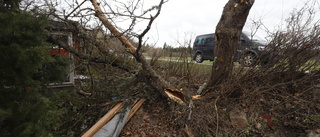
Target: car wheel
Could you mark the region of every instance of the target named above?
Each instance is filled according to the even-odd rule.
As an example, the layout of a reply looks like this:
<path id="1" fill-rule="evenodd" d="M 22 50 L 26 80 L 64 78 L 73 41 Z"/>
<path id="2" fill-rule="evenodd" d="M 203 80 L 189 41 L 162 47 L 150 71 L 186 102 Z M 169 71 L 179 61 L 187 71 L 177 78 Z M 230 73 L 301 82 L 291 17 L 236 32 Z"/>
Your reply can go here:
<path id="1" fill-rule="evenodd" d="M 203 57 L 201 53 L 197 53 L 195 57 L 196 62 L 198 63 L 202 63 L 203 61 Z"/>
<path id="2" fill-rule="evenodd" d="M 246 54 L 242 57 L 242 61 L 241 65 L 246 67 L 250 67 L 255 65 L 256 63 L 256 56 L 253 54 Z"/>

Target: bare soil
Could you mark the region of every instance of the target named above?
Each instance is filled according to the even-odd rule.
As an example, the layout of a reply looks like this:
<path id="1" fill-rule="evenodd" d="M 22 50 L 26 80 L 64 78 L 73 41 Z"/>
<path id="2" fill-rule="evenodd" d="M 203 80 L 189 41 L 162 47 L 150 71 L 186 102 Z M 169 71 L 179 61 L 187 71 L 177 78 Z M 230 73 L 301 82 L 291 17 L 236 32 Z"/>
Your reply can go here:
<path id="1" fill-rule="evenodd" d="M 177 137 L 186 136 L 181 131 L 178 124 L 175 122 L 177 122 L 172 115 L 172 113 L 169 107 L 165 105 L 156 101 L 152 101 L 148 100 L 150 101 L 146 101 L 125 126 L 122 131 L 120 135 L 120 136 L 127 137 Z"/>

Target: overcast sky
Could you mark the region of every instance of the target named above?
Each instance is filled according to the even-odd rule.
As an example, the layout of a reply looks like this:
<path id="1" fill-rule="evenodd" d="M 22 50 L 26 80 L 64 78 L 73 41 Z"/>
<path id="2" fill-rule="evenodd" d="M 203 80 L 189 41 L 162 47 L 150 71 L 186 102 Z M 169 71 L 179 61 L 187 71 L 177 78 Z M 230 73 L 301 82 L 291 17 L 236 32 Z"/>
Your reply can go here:
<path id="1" fill-rule="evenodd" d="M 157 42 L 157 47 L 162 47 L 165 42 L 172 46 L 177 47 L 178 45 L 175 41 L 179 39 L 181 40 L 185 37 L 189 38 L 193 38 L 197 35 L 209 33 L 213 33 L 218 22 L 221 16 L 224 5 L 227 3 L 227 0 L 169 0 L 169 2 L 164 5 L 161 13 L 154 23 L 150 31 L 147 36 L 149 37 L 149 42 Z M 251 10 L 244 30 L 250 30 L 251 20 L 256 20 L 261 19 L 262 21 L 269 30 L 273 30 L 277 28 L 281 25 L 282 21 L 288 17 L 290 12 L 292 12 L 294 8 L 298 9 L 305 4 L 303 3 L 309 0 L 256 0 Z M 317 12 L 316 20 L 320 20 L 319 12 L 320 0 L 318 0 L 317 4 L 313 5 Z M 258 34 L 264 37 L 267 35 L 263 30 L 259 30 Z"/>
<path id="2" fill-rule="evenodd" d="M 162 47 L 165 42 L 169 45 L 176 47 L 181 46 L 176 41 L 184 42 L 184 39 L 193 40 L 196 35 L 211 33 L 213 33 L 222 13 L 224 7 L 228 0 L 169 0 L 163 6 L 160 14 L 153 24 L 151 29 L 144 39 L 148 39 L 147 43 L 154 44 L 155 42 L 157 47 Z M 250 11 L 244 30 L 249 31 L 253 21 L 261 20 L 268 30 L 273 31 L 278 30 L 279 26 L 284 23 L 284 20 L 289 17 L 289 13 L 296 9 L 301 9 L 305 4 L 305 2 L 313 3 L 311 6 L 315 9 L 316 13 L 314 20 L 320 20 L 320 0 L 256 0 Z M 160 0 L 144 0 L 144 7 L 147 7 L 151 5 L 157 5 Z M 139 23 L 135 29 L 140 33 L 146 26 L 146 22 L 142 23 Z M 256 33 L 262 37 L 266 37 L 267 33 L 263 30 L 260 30 Z M 88 7 L 89 8 L 93 8 L 91 3 L 88 1 L 82 8 Z M 124 29 L 128 29 L 128 24 L 124 25 L 120 25 L 117 21 L 117 25 Z M 113 0 L 107 0 L 108 4 L 112 4 Z M 72 0 L 75 1 L 82 2 L 82 0 Z M 118 0 L 124 2 L 130 0 Z M 66 9 L 71 11 L 74 9 L 70 8 Z M 104 0 L 97 0 L 103 2 Z"/>

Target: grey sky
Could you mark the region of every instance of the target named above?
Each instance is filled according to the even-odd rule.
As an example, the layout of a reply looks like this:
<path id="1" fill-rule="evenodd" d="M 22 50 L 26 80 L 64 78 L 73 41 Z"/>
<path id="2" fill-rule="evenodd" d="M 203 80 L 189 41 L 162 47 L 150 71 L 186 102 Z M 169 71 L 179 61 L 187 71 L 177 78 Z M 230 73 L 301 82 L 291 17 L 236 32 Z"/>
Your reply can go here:
<path id="1" fill-rule="evenodd" d="M 219 20 L 222 13 L 223 8 L 227 1 L 228 0 L 169 0 L 169 2 L 164 5 L 162 11 L 160 15 L 156 20 L 147 36 L 149 37 L 149 42 L 154 43 L 156 42 L 158 47 L 162 47 L 165 42 L 170 45 L 175 46 L 179 46 L 175 41 L 184 37 L 193 38 L 197 35 L 214 32 L 216 26 Z M 261 19 L 267 28 L 272 31 L 280 26 L 284 19 L 288 17 L 290 12 L 295 8 L 297 9 L 301 8 L 306 0 L 256 0 L 251 10 L 244 30 L 250 30 L 250 26 L 253 20 Z M 316 20 L 320 20 L 319 11 L 319 1 L 317 4 L 313 5 L 316 11 L 318 12 L 315 18 Z M 265 37 L 266 35 L 265 31 L 260 30 L 256 33 L 259 35 Z"/>
<path id="2" fill-rule="evenodd" d="M 177 40 L 181 42 L 194 39 L 196 35 L 209 33 L 213 33 L 222 13 L 224 7 L 228 0 L 168 0 L 168 2 L 164 4 L 160 15 L 154 22 L 151 29 L 144 39 L 148 39 L 147 43 L 153 44 L 155 43 L 157 47 L 162 47 L 165 42 L 170 45 L 176 47 L 181 46 L 176 42 Z M 320 20 L 320 0 L 255 0 L 253 7 L 252 7 L 244 30 L 249 31 L 252 25 L 252 22 L 260 19 L 269 31 L 279 30 L 278 29 L 285 19 L 289 17 L 289 13 L 293 11 L 293 9 L 299 9 L 303 6 L 305 2 L 316 3 L 312 5 L 316 12 L 315 20 Z M 160 0 L 144 0 L 144 9 L 151 5 L 157 5 Z M 139 33 L 147 26 L 146 22 L 139 22 L 134 30 Z M 130 22 L 125 22 L 120 20 L 120 21 L 116 23 L 119 28 L 127 29 Z M 257 32 L 257 34 L 263 37 L 267 37 L 267 33 L 262 29 Z M 93 8 L 90 2 L 88 0 L 87 3 L 80 8 L 88 7 L 89 8 Z M 60 4 L 62 7 L 66 5 L 66 11 L 71 12 L 74 8 L 68 8 L 68 4 Z M 113 0 L 97 0 L 101 2 L 107 2 L 111 5 L 113 4 Z M 96 17 L 93 17 L 89 20 L 93 22 L 97 21 Z M 130 0 L 119 0 L 117 1 L 125 2 Z M 74 0 L 80 2 L 81 4 L 82 0 Z"/>

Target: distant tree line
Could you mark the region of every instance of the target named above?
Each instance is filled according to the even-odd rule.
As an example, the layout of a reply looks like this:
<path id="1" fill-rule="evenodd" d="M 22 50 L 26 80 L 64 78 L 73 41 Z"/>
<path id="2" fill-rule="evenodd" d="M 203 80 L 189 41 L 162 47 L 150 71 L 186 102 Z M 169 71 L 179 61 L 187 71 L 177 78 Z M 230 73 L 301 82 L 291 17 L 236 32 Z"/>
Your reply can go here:
<path id="1" fill-rule="evenodd" d="M 191 53 L 192 49 L 190 46 L 186 47 L 184 46 L 174 47 L 170 45 L 169 45 L 166 43 L 164 43 L 163 48 L 162 48 L 164 52 L 164 56 L 172 55 L 173 56 L 178 56 L 182 54 L 190 54 L 191 57 Z"/>

